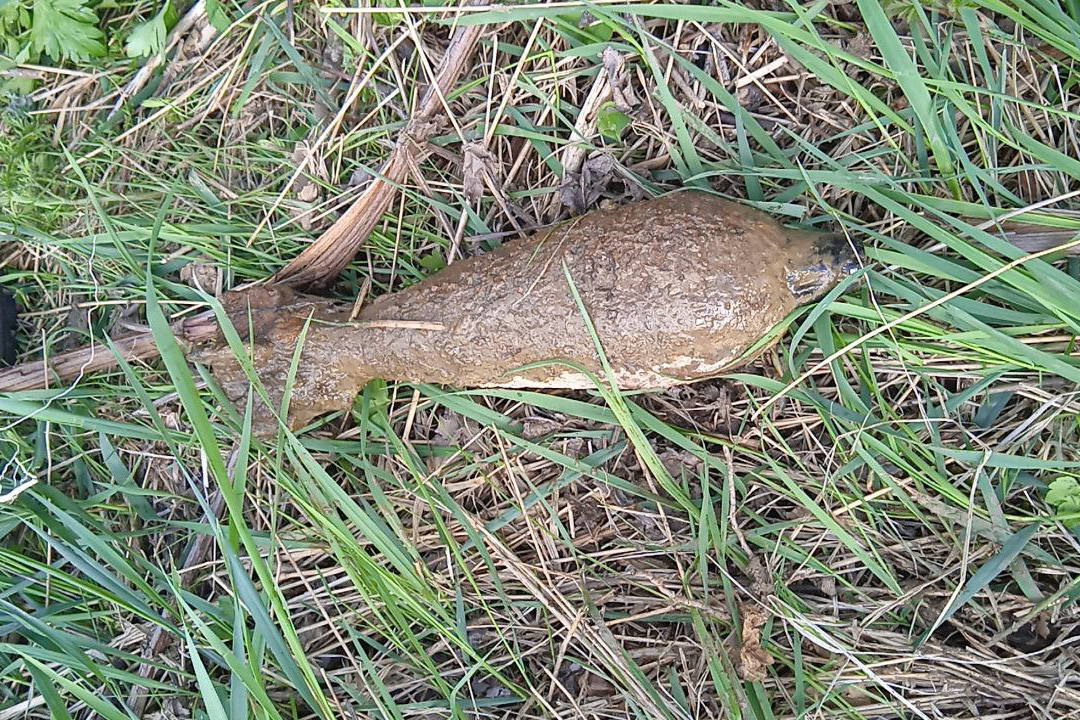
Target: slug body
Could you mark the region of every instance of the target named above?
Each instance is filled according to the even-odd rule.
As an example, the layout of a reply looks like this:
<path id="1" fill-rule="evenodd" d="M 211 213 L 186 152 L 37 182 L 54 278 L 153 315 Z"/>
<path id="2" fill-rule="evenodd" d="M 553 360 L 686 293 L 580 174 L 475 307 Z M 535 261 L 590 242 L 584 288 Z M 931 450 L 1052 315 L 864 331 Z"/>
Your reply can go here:
<path id="1" fill-rule="evenodd" d="M 741 356 L 798 305 L 820 297 L 857 266 L 856 250 L 843 237 L 785 229 L 762 212 L 703 193 L 687 191 L 587 214 L 521 240 L 510 241 L 490 253 L 458 261 L 418 284 L 371 301 L 350 321 L 351 307 L 280 288 L 256 288 L 226 296 L 225 307 L 253 358 L 255 368 L 275 405 L 280 405 L 295 350 L 303 334 L 302 350 L 289 399 L 288 422 L 294 429 L 325 413 L 350 407 L 358 391 L 371 379 L 481 388 L 581 389 L 594 385 L 574 364 L 604 379 L 597 348 L 566 276 L 577 290 L 619 387 L 625 390 L 660 388 L 710 377 L 731 369 Z M 195 358 L 208 364 L 231 400 L 245 399 L 250 385 L 231 350 L 221 341 Z M 259 398 L 260 422 L 275 422 Z"/>

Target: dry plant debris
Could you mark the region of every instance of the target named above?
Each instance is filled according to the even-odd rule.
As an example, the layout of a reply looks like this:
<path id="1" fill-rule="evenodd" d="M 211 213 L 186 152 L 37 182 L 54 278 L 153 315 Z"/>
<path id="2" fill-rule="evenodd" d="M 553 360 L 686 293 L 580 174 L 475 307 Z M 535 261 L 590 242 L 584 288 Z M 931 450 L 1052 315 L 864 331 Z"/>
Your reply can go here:
<path id="1" fill-rule="evenodd" d="M 813 372 L 776 402 L 777 391 L 841 347 L 1024 256 L 1073 242 L 1078 229 L 1077 20 L 1069 4 L 975 3 L 595 3 L 446 10 L 270 4 L 227 8 L 228 30 L 161 65 L 169 83 L 105 119 L 143 64 L 111 56 L 87 64 L 4 66 L 1 136 L 0 284 L 16 292 L 22 362 L 48 361 L 67 338 L 76 346 L 150 329 L 153 348 L 118 369 L 0 398 L 0 667 L 0 720 L 29 717 L 270 717 L 1059 718 L 1078 713 L 1078 521 L 1070 481 L 1078 473 L 1077 266 L 1065 251 L 1025 261 L 943 304 L 916 314 Z M 401 158 L 394 192 L 326 292 L 349 303 L 409 286 L 447 262 L 592 207 L 696 183 L 811 227 L 833 222 L 868 245 L 869 267 L 827 309 L 794 318 L 790 337 L 742 375 L 648 397 L 485 391 L 373 383 L 348 413 L 302 439 L 246 444 L 243 423 L 201 371 L 179 360 L 161 329 L 170 322 L 205 329 L 211 267 L 224 290 L 262 281 L 289 266 L 378 182 L 391 158 Z M 394 151 L 460 28 L 478 28 L 474 59 L 438 102 L 446 125 L 416 128 L 423 152 Z M 112 39 L 161 9 L 123 2 L 99 14 Z M 765 594 L 754 559 L 771 581 Z"/>

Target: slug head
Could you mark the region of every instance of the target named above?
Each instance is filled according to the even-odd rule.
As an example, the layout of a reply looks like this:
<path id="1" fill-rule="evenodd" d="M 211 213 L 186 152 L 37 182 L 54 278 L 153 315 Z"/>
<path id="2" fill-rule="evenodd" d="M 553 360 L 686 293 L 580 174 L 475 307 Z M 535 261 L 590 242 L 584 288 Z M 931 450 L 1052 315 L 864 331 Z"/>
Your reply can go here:
<path id="1" fill-rule="evenodd" d="M 794 230 L 785 230 L 788 246 L 788 261 L 784 272 L 787 288 L 798 303 L 810 302 L 823 296 L 845 277 L 855 272 L 861 265 L 860 259 L 861 245 L 841 233 L 823 233 Z"/>

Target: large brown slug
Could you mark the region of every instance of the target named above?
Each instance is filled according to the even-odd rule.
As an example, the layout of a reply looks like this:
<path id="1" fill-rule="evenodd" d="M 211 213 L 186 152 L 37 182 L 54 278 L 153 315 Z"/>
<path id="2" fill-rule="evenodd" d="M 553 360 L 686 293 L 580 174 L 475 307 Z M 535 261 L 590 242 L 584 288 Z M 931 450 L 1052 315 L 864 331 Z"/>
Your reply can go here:
<path id="1" fill-rule="evenodd" d="M 597 350 L 565 276 L 570 273 L 621 390 L 660 388 L 705 378 L 730 370 L 743 354 L 798 305 L 820 297 L 857 266 L 857 251 L 844 237 L 786 229 L 762 212 L 702 192 L 685 191 L 608 210 L 598 210 L 477 257 L 457 261 L 419 284 L 373 300 L 351 321 L 350 306 L 276 287 L 259 287 L 227 295 L 223 304 L 252 354 L 255 369 L 278 410 L 297 342 L 308 325 L 288 408 L 288 425 L 297 429 L 324 413 L 349 408 L 359 390 L 372 378 L 460 387 L 564 389 L 592 387 L 589 377 L 559 361 L 569 361 L 603 377 Z M 231 400 L 245 399 L 250 385 L 231 350 L 220 340 L 194 358 L 208 364 Z M 257 397 L 256 433 L 276 430 L 274 416 Z"/>

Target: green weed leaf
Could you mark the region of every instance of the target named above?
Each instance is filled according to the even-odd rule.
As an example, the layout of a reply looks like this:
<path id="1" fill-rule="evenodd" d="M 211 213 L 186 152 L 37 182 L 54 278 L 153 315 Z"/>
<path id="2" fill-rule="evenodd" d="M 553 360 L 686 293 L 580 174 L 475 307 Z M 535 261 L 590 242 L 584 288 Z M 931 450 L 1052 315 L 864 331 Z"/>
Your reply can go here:
<path id="1" fill-rule="evenodd" d="M 1064 476 L 1056 479 L 1050 483 L 1046 498 L 1046 502 L 1053 507 L 1057 513 L 1075 513 L 1080 512 L 1080 485 L 1075 478 Z"/>
<path id="2" fill-rule="evenodd" d="M 16 34 L 23 29 L 30 27 L 31 23 L 30 16 L 25 6 L 21 3 L 8 0 L 0 0 L 0 30 L 10 34 Z M 15 37 L 11 37 L 10 40 L 14 41 Z"/>
<path id="3" fill-rule="evenodd" d="M 208 22 L 219 32 L 223 32 L 228 28 L 232 21 L 219 0 L 205 0 L 205 5 Z"/>
<path id="4" fill-rule="evenodd" d="M 433 273 L 438 271 L 447 266 L 445 258 L 440 251 L 436 251 L 424 256 L 419 259 L 419 264 L 427 270 Z"/>
<path id="5" fill-rule="evenodd" d="M 166 25 L 165 10 L 169 7 L 168 3 L 163 9 L 152 18 L 136 26 L 129 34 L 126 43 L 126 53 L 129 58 L 136 58 L 154 55 L 160 52 L 164 49 L 167 31 Z"/>
<path id="6" fill-rule="evenodd" d="M 597 127 L 600 133 L 605 137 L 615 141 L 619 140 L 623 132 L 631 123 L 631 118 L 624 113 L 616 109 L 614 103 L 608 101 L 600 110 L 598 114 Z"/>
<path id="7" fill-rule="evenodd" d="M 97 26 L 97 17 L 94 11 L 87 6 L 86 0 L 34 0 L 31 39 L 34 50 L 45 53 L 54 60 L 84 61 L 105 55 L 105 48 L 101 41 L 103 34 Z"/>

